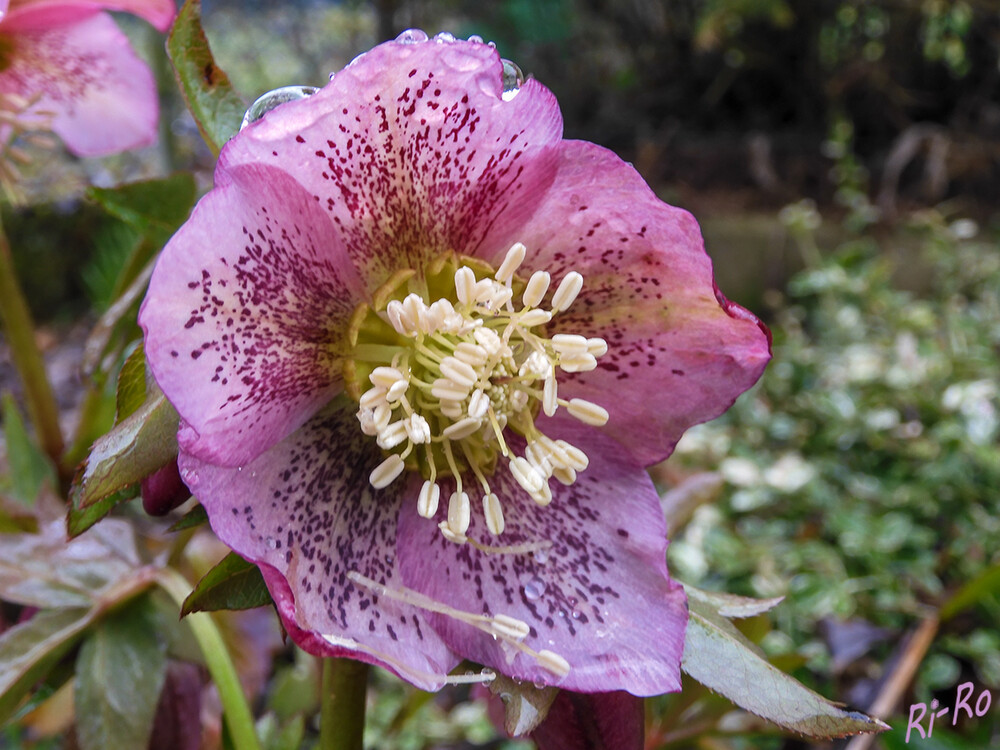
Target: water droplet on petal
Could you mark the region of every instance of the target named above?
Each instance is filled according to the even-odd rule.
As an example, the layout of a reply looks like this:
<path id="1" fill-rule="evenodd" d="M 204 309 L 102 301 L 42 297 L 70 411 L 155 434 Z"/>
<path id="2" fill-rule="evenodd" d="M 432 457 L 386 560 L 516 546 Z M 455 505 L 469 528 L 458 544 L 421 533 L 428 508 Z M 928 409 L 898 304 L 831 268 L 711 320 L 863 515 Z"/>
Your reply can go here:
<path id="1" fill-rule="evenodd" d="M 510 101 L 518 92 L 524 81 L 524 75 L 518 65 L 511 61 L 506 59 L 502 59 L 503 69 L 502 83 L 503 89 L 502 97 L 504 101 Z"/>
<path id="2" fill-rule="evenodd" d="M 189 468 L 184 468 L 179 473 L 182 480 L 189 488 L 193 488 L 198 484 L 199 478 L 196 470 Z"/>
<path id="3" fill-rule="evenodd" d="M 548 552 L 544 549 L 538 549 L 533 554 L 533 558 L 536 563 L 541 564 L 545 564 L 548 559 Z"/>
<path id="4" fill-rule="evenodd" d="M 384 558 L 386 564 L 391 565 L 394 563 L 394 556 L 390 554 L 386 554 Z"/>
<path id="5" fill-rule="evenodd" d="M 580 612 L 576 610 L 573 610 L 571 614 L 572 619 L 577 620 L 579 620 L 581 616 Z"/>
<path id="6" fill-rule="evenodd" d="M 546 585 L 541 579 L 535 577 L 531 579 L 524 585 L 523 590 L 525 597 L 529 600 L 533 601 L 538 599 L 545 593 Z"/>
<path id="7" fill-rule="evenodd" d="M 572 596 L 567 598 L 567 602 L 571 605 L 569 606 L 575 607 L 579 600 L 576 597 Z"/>
<path id="8" fill-rule="evenodd" d="M 546 687 L 544 683 L 536 682 L 534 682 L 533 685 L 537 690 L 541 690 L 545 688 Z"/>
<path id="9" fill-rule="evenodd" d="M 402 44 L 414 44 L 428 41 L 428 35 L 423 31 L 419 29 L 407 29 L 402 32 L 396 37 L 395 42 Z"/>
<path id="10" fill-rule="evenodd" d="M 471 35 L 468 39 L 469 42 L 482 44 L 484 40 L 482 36 L 476 35 Z"/>
<path id="11" fill-rule="evenodd" d="M 567 613 L 565 609 L 560 609 L 558 613 L 561 618 L 565 618 L 567 617 Z"/>
<path id="12" fill-rule="evenodd" d="M 276 549 L 277 545 L 277 541 L 272 537 L 268 536 L 265 540 L 266 546 L 270 549 Z"/>
<path id="13" fill-rule="evenodd" d="M 456 41 L 454 35 L 448 32 L 440 32 L 434 36 L 434 41 L 441 43 L 447 43 Z"/>
<path id="14" fill-rule="evenodd" d="M 240 130 L 261 119 L 266 114 L 280 105 L 291 101 L 295 101 L 309 97 L 316 93 L 319 89 L 315 87 L 294 85 L 278 88 L 264 94 L 255 101 L 245 113 Z"/>

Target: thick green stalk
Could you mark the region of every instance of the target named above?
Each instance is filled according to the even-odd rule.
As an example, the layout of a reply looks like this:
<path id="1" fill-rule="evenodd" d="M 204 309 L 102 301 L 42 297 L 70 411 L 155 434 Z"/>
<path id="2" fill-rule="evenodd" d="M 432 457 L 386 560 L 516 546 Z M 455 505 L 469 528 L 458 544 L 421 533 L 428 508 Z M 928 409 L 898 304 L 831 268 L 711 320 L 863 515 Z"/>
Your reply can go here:
<path id="1" fill-rule="evenodd" d="M 323 660 L 322 683 L 322 702 L 320 732 L 320 750 L 362 750 L 365 719 L 367 684 L 369 665 L 347 658 L 328 658 Z"/>
<path id="2" fill-rule="evenodd" d="M 64 445 L 58 421 L 58 407 L 44 367 L 44 362 L 35 340 L 34 324 L 16 276 L 8 240 L 0 224 L 0 318 L 11 352 L 12 359 L 23 385 L 30 417 L 42 448 L 58 467 Z"/>
<path id="3" fill-rule="evenodd" d="M 184 620 L 189 624 L 201 650 L 210 674 L 219 694 L 224 716 L 234 750 L 261 750 L 251 712 L 234 666 L 224 641 L 209 613 L 201 612 L 188 615 Z M 191 590 L 191 584 L 178 572 L 167 567 L 159 572 L 158 583 L 181 607 Z"/>

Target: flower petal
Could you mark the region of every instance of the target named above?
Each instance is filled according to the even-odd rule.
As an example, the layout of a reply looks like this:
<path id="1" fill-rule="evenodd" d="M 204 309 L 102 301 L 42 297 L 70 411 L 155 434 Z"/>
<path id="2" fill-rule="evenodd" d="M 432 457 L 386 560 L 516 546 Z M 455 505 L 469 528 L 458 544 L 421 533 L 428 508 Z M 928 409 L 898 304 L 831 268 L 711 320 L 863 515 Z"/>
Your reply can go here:
<path id="1" fill-rule="evenodd" d="M 556 280 L 573 270 L 584 275 L 583 289 L 572 307 L 552 320 L 551 331 L 604 337 L 610 347 L 594 371 L 573 375 L 560 382 L 560 397 L 580 397 L 602 405 L 611 415 L 605 430 L 629 448 L 644 466 L 666 458 L 686 428 L 717 416 L 758 379 L 770 357 L 769 333 L 753 315 L 719 295 L 697 223 L 687 212 L 665 204 L 656 197 L 635 170 L 611 152 L 590 143 L 567 141 L 563 147 L 558 175 L 541 206 L 516 236 L 495 235 L 483 245 L 485 259 L 495 263 L 514 239 L 530 248 L 524 274 L 537 267 L 549 271 Z"/>
<path id="2" fill-rule="evenodd" d="M 552 503 L 543 509 L 530 501 L 506 469 L 500 469 L 489 480 L 504 506 L 505 530 L 495 544 L 514 546 L 534 543 L 551 546 L 533 553 L 485 553 L 467 544 L 457 545 L 444 539 L 435 523 L 417 515 L 415 502 L 403 502 L 400 515 L 399 552 L 403 583 L 429 597 L 459 608 L 493 616 L 503 614 L 525 621 L 532 630 L 523 643 L 536 651 L 551 650 L 569 662 L 571 671 L 562 681 L 525 654 L 510 650 L 505 644 L 444 615 L 435 615 L 431 622 L 456 653 L 514 677 L 583 692 L 626 690 L 636 695 L 653 695 L 680 689 L 679 666 L 687 617 L 684 593 L 668 576 L 665 563 L 665 526 L 657 495 L 648 475 L 620 445 L 588 427 L 567 424 L 561 434 L 589 454 L 590 464 L 571 487 L 554 486 Z M 484 544 L 490 541 L 482 515 L 474 512 L 468 535 Z"/>
<path id="3" fill-rule="evenodd" d="M 399 585 L 399 568 L 396 559 L 396 519 L 400 502 L 400 491 L 373 491 L 367 480 L 368 471 L 382 459 L 379 449 L 361 439 L 354 413 L 356 405 L 342 397 L 287 439 L 240 469 L 221 468 L 182 453 L 180 459 L 181 474 L 207 510 L 213 530 L 232 550 L 260 566 L 286 629 L 298 643 L 314 654 L 347 656 L 386 667 L 421 688 L 434 690 L 444 685 L 444 676 L 458 661 L 426 621 L 421 610 L 355 585 L 346 575 L 350 570 L 391 587 Z"/>
<path id="4" fill-rule="evenodd" d="M 69 19 L 100 10 L 108 10 L 128 12 L 142 17 L 161 32 L 166 31 L 176 15 L 176 5 L 174 0 L 14 0 L 6 21 L 30 17 L 33 23 L 42 22 L 46 25 L 57 25 L 65 22 Z"/>
<path id="5" fill-rule="evenodd" d="M 644 703 L 641 698 L 620 691 L 604 693 L 581 694 L 560 690 L 543 723 L 530 735 L 540 750 L 643 750 L 645 737 Z"/>
<path id="6" fill-rule="evenodd" d="M 73 22 L 47 28 L 31 27 L 29 12 L 25 11 L 12 20 L 4 19 L 0 29 L 11 48 L 8 66 L 0 72 L 0 92 L 19 95 L 34 104 L 22 118 L 33 126 L 44 127 L 58 134 L 70 151 L 79 156 L 99 156 L 148 145 L 155 141 L 157 133 L 158 103 L 155 82 L 149 69 L 134 53 L 127 39 L 109 16 L 100 12 Z"/>
<path id="7" fill-rule="evenodd" d="M 394 272 L 407 267 L 422 270 L 424 261 L 448 250 L 471 254 L 488 230 L 519 225 L 530 215 L 553 178 L 562 122 L 553 94 L 531 79 L 510 102 L 501 100 L 501 62 L 495 50 L 485 44 L 429 41 L 415 44 L 385 43 L 356 59 L 315 96 L 281 106 L 231 140 L 224 155 L 233 164 L 263 160 L 278 164 L 297 164 L 297 175 L 342 232 L 350 255 L 373 289 Z"/>
<path id="8" fill-rule="evenodd" d="M 231 467 L 249 460 L 288 435 L 339 392 L 346 321 L 354 306 L 359 284 L 326 216 L 285 171 L 263 165 L 218 170 L 216 188 L 200 201 L 189 220 L 166 246 L 156 267 L 138 320 L 146 333 L 146 354 L 157 382 L 188 425 L 178 436 L 185 451 Z"/>

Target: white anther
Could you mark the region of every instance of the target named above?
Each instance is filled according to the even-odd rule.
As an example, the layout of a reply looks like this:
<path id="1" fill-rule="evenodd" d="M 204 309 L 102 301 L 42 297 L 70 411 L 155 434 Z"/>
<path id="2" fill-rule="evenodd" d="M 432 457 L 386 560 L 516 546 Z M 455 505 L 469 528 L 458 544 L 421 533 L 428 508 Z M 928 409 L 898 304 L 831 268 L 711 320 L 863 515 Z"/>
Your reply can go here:
<path id="1" fill-rule="evenodd" d="M 608 345 L 605 339 L 597 337 L 587 339 L 587 349 L 588 353 L 595 357 L 600 357 L 607 353 Z"/>
<path id="2" fill-rule="evenodd" d="M 468 541 L 464 534 L 457 534 L 450 529 L 446 521 L 443 521 L 438 524 L 438 527 L 444 537 L 450 542 L 458 544 L 464 544 Z"/>
<path id="3" fill-rule="evenodd" d="M 525 456 L 534 467 L 544 476 L 551 476 L 554 467 L 549 456 L 549 452 L 537 441 L 533 441 L 525 447 Z"/>
<path id="4" fill-rule="evenodd" d="M 440 400 L 463 401 L 468 395 L 469 391 L 469 387 L 460 386 L 455 382 L 445 378 L 440 378 L 435 380 L 432 385 L 431 392 L 432 396 Z"/>
<path id="5" fill-rule="evenodd" d="M 423 299 L 414 292 L 406 296 L 402 302 L 403 311 L 406 317 L 414 322 L 414 330 L 422 330 L 427 312 L 427 306 Z"/>
<path id="6" fill-rule="evenodd" d="M 510 288 L 504 287 L 497 287 L 492 294 L 486 301 L 489 308 L 494 311 L 498 310 L 513 298 L 513 292 Z"/>
<path id="7" fill-rule="evenodd" d="M 530 497 L 540 506 L 544 507 L 551 503 L 553 498 L 551 490 L 547 480 L 544 480 L 541 488 L 537 492 L 529 493 Z"/>
<path id="8" fill-rule="evenodd" d="M 585 352 L 578 354 L 560 355 L 559 366 L 564 372 L 574 373 L 591 371 L 596 368 L 597 364 L 596 358 L 590 354 Z"/>
<path id="9" fill-rule="evenodd" d="M 428 481 L 423 482 L 418 498 L 417 505 L 418 514 L 422 517 L 430 519 L 436 514 L 439 505 L 440 491 L 440 487 L 435 483 Z"/>
<path id="10" fill-rule="evenodd" d="M 447 524 L 449 529 L 457 536 L 463 536 L 468 529 L 471 518 L 471 504 L 467 493 L 463 492 L 461 493 L 455 492 L 450 496 L 448 511 L 448 519 Z"/>
<path id="11" fill-rule="evenodd" d="M 502 288 L 501 286 L 491 279 L 479 279 L 472 288 L 472 299 L 478 302 L 488 303 L 495 293 Z"/>
<path id="12" fill-rule="evenodd" d="M 583 451 L 563 440 L 556 440 L 555 445 L 563 450 L 566 454 L 568 466 L 579 472 L 585 470 L 589 464 L 589 459 Z"/>
<path id="13" fill-rule="evenodd" d="M 543 434 L 534 441 L 544 449 L 548 458 L 554 467 L 561 467 L 566 468 L 570 467 L 571 461 L 569 454 L 563 448 L 550 438 Z"/>
<path id="14" fill-rule="evenodd" d="M 384 450 L 388 450 L 398 445 L 408 438 L 407 429 L 408 420 L 399 420 L 378 431 L 377 445 Z"/>
<path id="15" fill-rule="evenodd" d="M 543 391 L 543 411 L 546 416 L 553 416 L 558 408 L 557 389 L 557 383 L 554 374 L 550 374 L 545 381 Z"/>
<path id="16" fill-rule="evenodd" d="M 405 423 L 408 437 L 413 442 L 419 444 L 427 444 L 431 442 L 431 432 L 429 424 L 425 418 L 418 414 L 413 414 Z"/>
<path id="17" fill-rule="evenodd" d="M 478 379 L 476 371 L 468 364 L 452 356 L 448 356 L 440 364 L 440 370 L 443 375 L 455 383 L 467 389 L 473 387 Z"/>
<path id="18" fill-rule="evenodd" d="M 529 495 L 540 491 L 545 482 L 544 478 L 532 464 L 524 457 L 515 457 L 510 460 L 509 465 L 510 470 L 515 479 Z"/>
<path id="19" fill-rule="evenodd" d="M 397 454 L 392 454 L 377 466 L 371 473 L 369 479 L 371 485 L 376 489 L 381 489 L 387 486 L 398 477 L 404 468 L 404 463 L 402 458 Z"/>
<path id="20" fill-rule="evenodd" d="M 473 289 L 476 283 L 475 275 L 471 268 L 464 266 L 455 271 L 455 286 L 457 299 L 463 305 L 468 305 L 474 301 L 474 294 Z"/>
<path id="21" fill-rule="evenodd" d="M 514 412 L 520 412 L 526 407 L 529 401 L 529 397 L 528 393 L 519 389 L 509 394 L 508 398 L 510 406 Z"/>
<path id="22" fill-rule="evenodd" d="M 529 308 L 537 307 L 542 300 L 549 287 L 551 275 L 545 271 L 537 271 L 532 274 L 523 293 L 522 300 L 524 307 Z"/>
<path id="23" fill-rule="evenodd" d="M 497 333 L 491 329 L 479 327 L 473 332 L 473 336 L 478 344 L 486 351 L 489 356 L 494 356 L 500 352 L 503 346 L 503 342 Z"/>
<path id="24" fill-rule="evenodd" d="M 501 504 L 498 497 L 494 492 L 483 496 L 484 515 L 487 527 L 490 533 L 495 536 L 502 534 L 505 527 L 505 522 Z"/>
<path id="25" fill-rule="evenodd" d="M 533 309 L 521 314 L 517 319 L 518 325 L 529 328 L 549 322 L 552 316 L 550 312 L 539 309 Z"/>
<path id="26" fill-rule="evenodd" d="M 453 326 L 456 320 L 461 321 L 450 301 L 446 299 L 440 299 L 429 305 L 427 317 L 428 333 L 432 333 L 443 329 L 447 329 Z"/>
<path id="27" fill-rule="evenodd" d="M 538 379 L 542 379 L 547 377 L 552 373 L 553 369 L 552 364 L 548 357 L 539 351 L 535 350 L 526 358 L 519 369 L 518 374 L 523 377 L 528 376 Z"/>
<path id="28" fill-rule="evenodd" d="M 538 652 L 536 659 L 537 663 L 543 668 L 561 678 L 566 677 L 572 669 L 569 662 L 563 657 L 548 649 L 543 649 Z"/>
<path id="29" fill-rule="evenodd" d="M 495 277 L 499 282 L 504 283 L 510 279 L 523 262 L 526 255 L 526 246 L 519 242 L 511 246 L 507 252 L 504 260 L 497 271 Z"/>
<path id="30" fill-rule="evenodd" d="M 365 409 L 371 409 L 386 401 L 386 389 L 382 387 L 376 386 L 364 392 L 361 396 L 359 402 L 359 406 Z"/>
<path id="31" fill-rule="evenodd" d="M 396 300 L 392 300 L 387 305 L 386 312 L 390 323 L 397 332 L 402 335 L 414 335 L 417 331 L 417 321 L 413 319 L 408 315 L 401 302 Z"/>
<path id="32" fill-rule="evenodd" d="M 600 427 L 606 424 L 609 418 L 609 412 L 602 407 L 589 401 L 578 398 L 574 398 L 569 401 L 567 409 L 572 416 L 587 424 Z"/>
<path id="33" fill-rule="evenodd" d="M 552 347 L 559 353 L 564 355 L 588 353 L 588 341 L 584 336 L 573 334 L 555 334 L 551 339 Z"/>
<path id="34" fill-rule="evenodd" d="M 490 622 L 490 627 L 499 634 L 518 641 L 522 640 L 529 635 L 530 631 L 529 625 L 523 621 L 508 615 L 502 614 L 494 615 Z"/>
<path id="35" fill-rule="evenodd" d="M 483 365 L 487 360 L 489 355 L 484 347 L 468 342 L 460 342 L 455 350 L 454 357 L 471 366 L 476 367 Z"/>
<path id="36" fill-rule="evenodd" d="M 467 417 L 457 422 L 453 423 L 443 430 L 442 435 L 446 438 L 453 441 L 460 440 L 472 434 L 483 424 L 479 418 Z"/>
<path id="37" fill-rule="evenodd" d="M 472 393 L 469 400 L 468 409 L 468 416 L 478 420 L 483 418 L 486 414 L 490 405 L 490 399 L 486 395 L 482 389 L 478 389 Z"/>
<path id="38" fill-rule="evenodd" d="M 386 403 L 380 403 L 374 408 L 372 416 L 374 423 L 379 431 L 385 429 L 388 425 L 391 418 L 391 407 Z"/>
<path id="39" fill-rule="evenodd" d="M 456 420 L 463 418 L 464 415 L 462 403 L 458 400 L 444 399 L 440 399 L 440 410 L 443 415 Z"/>
<path id="40" fill-rule="evenodd" d="M 370 408 L 362 408 L 357 413 L 357 417 L 363 434 L 370 436 L 374 436 L 378 433 L 378 429 L 375 424 L 373 416 L 373 410 Z"/>
<path id="41" fill-rule="evenodd" d="M 432 333 L 437 331 L 444 325 L 445 315 L 440 307 L 436 307 L 432 306 L 426 309 L 420 320 L 420 332 L 427 334 Z"/>
<path id="42" fill-rule="evenodd" d="M 408 381 L 404 380 L 399 380 L 391 386 L 385 396 L 386 401 L 390 403 L 396 403 L 403 397 L 408 389 L 409 385 Z"/>
<path id="43" fill-rule="evenodd" d="M 572 485 L 576 480 L 577 474 L 575 470 L 569 467 L 557 467 L 553 469 L 552 476 L 563 485 L 568 486 Z"/>
<path id="44" fill-rule="evenodd" d="M 384 366 L 374 368 L 369 377 L 373 385 L 387 389 L 391 388 L 394 384 L 402 380 L 405 382 L 404 375 L 396 368 Z"/>
<path id="45" fill-rule="evenodd" d="M 552 298 L 552 310 L 553 314 L 567 309 L 572 305 L 582 288 L 583 282 L 583 278 L 581 274 L 573 270 L 563 278 Z"/>

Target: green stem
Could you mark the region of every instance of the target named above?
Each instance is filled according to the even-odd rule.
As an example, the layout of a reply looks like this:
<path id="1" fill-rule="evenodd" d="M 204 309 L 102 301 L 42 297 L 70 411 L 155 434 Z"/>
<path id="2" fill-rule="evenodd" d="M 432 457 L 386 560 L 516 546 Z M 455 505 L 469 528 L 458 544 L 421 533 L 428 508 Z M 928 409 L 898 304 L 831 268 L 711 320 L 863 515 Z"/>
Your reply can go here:
<path id="1" fill-rule="evenodd" d="M 322 700 L 319 750 L 362 750 L 363 746 L 367 685 L 369 664 L 346 658 L 328 658 L 323 660 L 322 683 Z"/>
<path id="2" fill-rule="evenodd" d="M 24 387 L 29 414 L 42 448 L 58 467 L 64 444 L 58 421 L 58 408 L 44 366 L 44 362 L 35 340 L 35 327 L 14 270 L 13 260 L 7 238 L 0 224 L 0 321 L 7 337 L 12 359 Z"/>
<path id="3" fill-rule="evenodd" d="M 189 624 L 203 654 L 207 667 L 218 692 L 234 750 L 261 750 L 256 734 L 253 717 L 228 650 L 219 630 L 209 613 L 201 612 L 188 615 L 184 620 Z M 176 570 L 165 568 L 160 571 L 157 580 L 161 587 L 181 606 L 191 591 L 191 584 Z"/>

